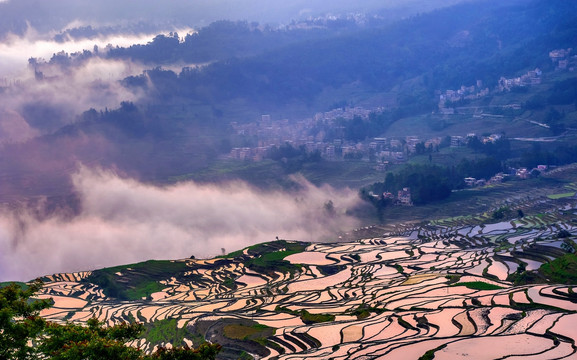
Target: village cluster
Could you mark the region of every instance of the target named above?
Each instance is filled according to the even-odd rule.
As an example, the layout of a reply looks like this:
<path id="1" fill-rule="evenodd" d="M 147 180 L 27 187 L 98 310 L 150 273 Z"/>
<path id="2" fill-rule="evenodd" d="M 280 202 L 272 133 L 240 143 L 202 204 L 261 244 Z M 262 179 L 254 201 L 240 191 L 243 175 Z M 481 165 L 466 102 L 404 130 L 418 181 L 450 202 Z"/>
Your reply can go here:
<path id="1" fill-rule="evenodd" d="M 309 134 L 319 123 L 333 125 L 336 133 L 343 132 L 343 127 L 337 125 L 338 119 L 342 118 L 349 120 L 356 116 L 366 119 L 372 111 L 382 111 L 382 109 L 370 110 L 359 107 L 352 108 L 336 109 L 329 112 L 316 114 L 314 118 L 302 120 L 292 123 L 288 120 L 272 121 L 270 115 L 262 115 L 260 121 L 247 124 L 231 123 L 237 135 L 258 139 L 258 147 L 233 148 L 227 157 L 231 159 L 246 161 L 262 161 L 270 152 L 273 147 L 279 147 L 285 144 L 289 144 L 295 148 L 304 147 L 308 153 L 318 151 L 324 159 L 331 160 L 345 159 L 349 156 L 359 159 L 367 159 L 372 162 L 376 163 L 376 170 L 381 171 L 386 170 L 388 164 L 396 164 L 405 162 L 411 154 L 418 153 L 419 144 L 423 145 L 425 149 L 434 149 L 440 146 L 444 139 L 440 137 L 436 137 L 425 140 L 417 136 L 395 137 L 396 138 L 376 137 L 364 142 L 347 141 L 342 138 L 337 138 L 330 142 L 324 141 L 326 135 L 322 130 L 315 136 Z M 470 133 L 465 136 L 457 135 L 448 137 L 451 147 L 457 147 L 466 146 L 468 138 L 478 136 Z M 501 137 L 497 133 L 479 138 L 483 143 L 494 142 Z"/>
<path id="2" fill-rule="evenodd" d="M 366 108 L 358 107 L 341 107 L 325 112 L 316 113 L 313 117 L 295 121 L 287 119 L 273 120 L 270 115 L 262 115 L 259 121 L 243 124 L 232 122 L 231 126 L 237 136 L 243 137 L 250 142 L 256 142 L 257 146 L 235 147 L 230 152 L 227 158 L 243 161 L 261 161 L 269 155 L 272 148 L 288 144 L 296 148 L 304 147 L 310 153 L 318 151 L 325 160 L 338 160 L 350 158 L 365 159 L 374 163 L 377 171 L 385 171 L 388 164 L 404 163 L 411 154 L 417 153 L 417 144 L 424 144 L 426 149 L 439 147 L 443 139 L 438 137 L 429 139 L 423 139 L 416 136 L 407 136 L 403 138 L 395 138 L 375 137 L 361 142 L 345 140 L 343 121 L 350 121 L 357 117 L 366 122 L 371 113 L 381 113 L 386 107 Z M 453 115 L 457 111 L 451 106 L 463 100 L 472 100 L 487 96 L 493 91 L 483 85 L 483 81 L 478 80 L 475 85 L 469 86 L 464 85 L 455 90 L 451 89 L 437 92 L 439 96 L 439 106 L 438 113 L 442 115 Z M 537 68 L 520 76 L 511 78 L 501 77 L 493 92 L 512 91 L 512 88 L 533 86 L 541 83 L 542 71 Z M 577 55 L 573 55 L 573 48 L 553 50 L 548 54 L 557 71 L 574 71 L 577 60 Z M 476 134 L 467 134 L 467 136 L 451 135 L 451 147 L 464 146 L 468 138 Z M 497 140 L 500 136 L 495 134 L 479 139 L 484 142 Z M 508 107 L 521 107 L 517 103 Z M 326 130 L 321 129 L 330 129 L 331 137 Z M 482 116 L 475 113 L 474 117 Z"/>

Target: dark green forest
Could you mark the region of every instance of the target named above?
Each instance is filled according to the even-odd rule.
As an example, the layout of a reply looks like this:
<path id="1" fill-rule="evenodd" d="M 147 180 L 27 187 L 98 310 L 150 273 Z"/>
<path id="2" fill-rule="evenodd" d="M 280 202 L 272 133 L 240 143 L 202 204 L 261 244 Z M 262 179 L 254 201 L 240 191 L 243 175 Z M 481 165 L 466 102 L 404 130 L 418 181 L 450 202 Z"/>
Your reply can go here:
<path id="1" fill-rule="evenodd" d="M 419 76 L 421 85 L 402 95 L 401 105 L 423 108 L 432 107 L 431 100 L 436 89 L 454 88 L 480 80 L 489 86 L 495 85 L 500 76 L 517 73 L 529 67 L 551 68 L 548 52 L 553 48 L 563 47 L 575 39 L 577 31 L 577 5 L 572 2 L 533 1 L 522 5 L 492 1 L 467 3 L 417 16 L 397 24 L 357 31 L 320 39 L 305 39 L 293 44 L 290 39 L 279 43 L 286 45 L 267 51 L 273 46 L 267 43 L 267 38 L 291 37 L 296 34 L 250 30 L 247 24 L 219 23 L 203 32 L 186 37 L 185 41 L 180 43 L 174 38 L 160 36 L 147 45 L 111 51 L 110 56 L 124 56 L 161 64 L 169 59 L 155 59 L 145 54 L 160 54 L 170 59 L 197 60 L 227 58 L 202 68 L 185 68 L 178 74 L 158 68 L 147 73 L 155 86 L 171 91 L 161 91 L 164 96 L 185 96 L 212 102 L 224 102 L 241 97 L 258 107 L 261 103 L 282 105 L 291 100 L 312 102 L 325 87 L 336 88 L 358 81 L 371 91 L 388 91 L 397 84 Z M 248 56 L 239 48 L 251 40 L 258 44 L 250 48 L 259 56 Z M 234 36 L 246 35 L 241 42 L 232 39 L 227 27 L 235 27 Z M 229 53 L 225 55 L 220 50 L 221 42 Z M 223 39 L 223 32 L 230 37 Z"/>

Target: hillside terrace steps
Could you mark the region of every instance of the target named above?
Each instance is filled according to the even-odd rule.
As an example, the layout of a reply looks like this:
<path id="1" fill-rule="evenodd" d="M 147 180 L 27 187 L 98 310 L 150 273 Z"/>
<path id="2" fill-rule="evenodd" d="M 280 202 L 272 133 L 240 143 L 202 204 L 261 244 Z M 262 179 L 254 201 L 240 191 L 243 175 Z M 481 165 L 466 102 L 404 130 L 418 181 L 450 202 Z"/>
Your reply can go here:
<path id="1" fill-rule="evenodd" d="M 285 359 L 334 357 L 339 359 L 372 358 L 390 355 L 394 358 L 447 344 L 447 350 L 435 353 L 445 357 L 466 345 L 476 350 L 489 336 L 491 340 L 516 339 L 535 343 L 535 348 L 524 355 L 514 354 L 514 358 L 538 358 L 538 354 L 575 354 L 575 338 L 569 325 L 577 308 L 576 300 L 565 285 L 531 285 L 515 286 L 506 280 L 524 261 L 535 268 L 565 253 L 555 235 L 561 229 L 575 229 L 566 213 L 552 212 L 536 220 L 526 217 L 515 223 L 505 222 L 498 226 L 471 226 L 466 219 L 450 220 L 420 229 L 413 224 L 399 227 L 390 235 L 343 243 L 309 244 L 304 251 L 313 254 L 308 258 L 300 253 L 290 256 L 305 266 L 291 274 L 287 272 L 263 273 L 248 268 L 243 264 L 255 254 L 247 250 L 240 257 L 223 260 L 185 260 L 189 270 L 179 275 L 170 274 L 158 281 L 168 296 L 154 300 L 120 301 L 106 297 L 101 287 L 82 281 L 89 275 L 59 274 L 49 276 L 43 293 L 56 299 L 54 310 L 45 317 L 50 320 L 84 321 L 94 316 L 110 324 L 132 318 L 149 323 L 174 317 L 182 328 L 201 319 L 218 318 L 248 319 L 278 329 L 273 340 L 279 347 L 270 348 L 270 357 Z M 310 314 L 335 315 L 335 321 L 305 324 L 298 314 L 275 311 L 277 304 L 296 312 L 306 309 Z M 66 307 L 66 299 L 84 300 L 87 304 L 76 307 Z M 361 305 L 369 307 L 362 318 L 353 314 Z M 120 271 L 119 280 L 130 279 L 130 271 Z M 550 339 L 557 333 L 559 340 L 557 345 Z M 459 277 L 455 282 L 446 276 Z M 131 276 L 143 275 L 141 270 Z M 324 266 L 317 261 L 328 261 Z M 229 287 L 222 285 L 228 279 Z"/>

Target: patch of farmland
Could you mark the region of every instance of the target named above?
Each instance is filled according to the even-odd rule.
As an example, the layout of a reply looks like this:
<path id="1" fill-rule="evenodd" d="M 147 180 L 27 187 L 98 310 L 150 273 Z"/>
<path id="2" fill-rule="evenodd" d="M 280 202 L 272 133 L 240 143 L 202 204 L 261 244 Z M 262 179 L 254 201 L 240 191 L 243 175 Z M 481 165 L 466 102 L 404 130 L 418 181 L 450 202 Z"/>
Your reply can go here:
<path id="1" fill-rule="evenodd" d="M 187 340 L 193 345 L 202 338 L 209 339 L 209 332 L 202 332 L 204 322 L 252 322 L 258 326 L 274 328 L 274 335 L 259 340 L 266 358 L 294 359 L 418 358 L 433 351 L 436 359 L 470 359 L 493 358 L 524 359 L 575 357 L 575 326 L 577 306 L 572 286 L 565 284 L 533 284 L 526 279 L 539 278 L 539 266 L 567 253 L 567 245 L 557 235 L 561 229 L 573 229 L 577 216 L 567 211 L 550 212 L 495 224 L 473 224 L 474 217 L 458 218 L 420 227 L 414 224 L 399 226 L 381 237 L 343 243 L 305 243 L 281 240 L 253 246 L 218 259 L 189 259 L 173 262 L 151 262 L 98 271 L 99 276 L 106 275 L 109 282 L 101 281 L 91 272 L 47 275 L 40 297 L 54 299 L 54 307 L 41 314 L 50 320 L 84 323 L 93 316 L 110 324 L 124 321 L 140 321 L 150 326 L 159 320 L 177 319 L 177 326 L 198 332 Z M 112 283 L 123 291 L 119 294 L 135 294 L 131 300 L 116 296 L 108 286 Z M 246 340 L 232 339 L 235 349 L 245 349 Z M 134 343 L 150 350 L 152 345 L 142 339 Z"/>

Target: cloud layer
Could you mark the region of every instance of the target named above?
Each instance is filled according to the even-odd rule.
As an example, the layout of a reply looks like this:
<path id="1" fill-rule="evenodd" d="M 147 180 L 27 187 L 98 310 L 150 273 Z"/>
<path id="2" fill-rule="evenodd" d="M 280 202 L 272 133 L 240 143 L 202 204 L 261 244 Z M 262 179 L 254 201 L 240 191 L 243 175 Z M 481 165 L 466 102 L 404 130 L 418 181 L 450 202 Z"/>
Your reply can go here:
<path id="1" fill-rule="evenodd" d="M 106 108 L 117 108 L 122 101 L 136 101 L 142 98 L 143 94 L 129 90 L 121 85 L 119 80 L 131 75 L 142 73 L 144 67 L 127 61 L 109 60 L 95 57 L 85 61 L 79 66 L 73 66 L 63 69 L 56 65 L 50 65 L 44 64 L 42 68 L 44 79 L 35 79 L 33 69 L 27 76 L 23 76 L 0 92 L 0 143 L 24 141 L 32 137 L 54 131 L 61 127 L 74 121 L 78 115 L 91 108 L 102 110 Z M 2 83 L 0 76 L 0 88 Z"/>
<path id="2" fill-rule="evenodd" d="M 109 46 L 129 46 L 133 44 L 144 44 L 151 41 L 155 35 L 151 34 L 118 34 L 78 40 L 68 38 L 63 42 L 57 42 L 51 38 L 51 34 L 41 34 L 30 27 L 23 36 L 10 35 L 0 43 L 0 143 L 21 142 L 36 136 L 51 132 L 74 121 L 79 114 L 91 108 L 102 110 L 106 108 L 117 108 L 122 101 L 139 101 L 144 95 L 137 89 L 130 90 L 122 86 L 120 81 L 129 76 L 142 74 L 147 67 L 142 64 L 127 60 L 108 59 L 104 57 L 83 55 L 83 50 L 93 51 L 96 45 L 100 54 L 105 53 Z M 183 35 L 194 31 L 189 28 L 176 29 Z M 54 54 L 67 54 L 54 61 L 45 61 L 52 58 Z M 68 54 L 81 54 L 65 60 Z M 28 64 L 31 58 L 36 59 L 34 64 Z M 178 72 L 181 67 L 175 66 Z"/>
<path id="3" fill-rule="evenodd" d="M 354 191 L 338 191 L 329 187 L 318 188 L 301 179 L 302 188 L 298 193 L 265 192 L 252 188 L 241 181 L 221 185 L 207 185 L 188 182 L 166 187 L 147 185 L 132 179 L 122 178 L 110 172 L 81 168 L 72 178 L 81 199 L 82 213 L 72 219 L 59 216 L 38 220 L 29 213 L 4 212 L 0 216 L 0 281 L 13 280 L 29 280 L 38 276 L 55 273 L 85 270 L 152 259 L 177 259 L 191 256 L 208 257 L 220 254 L 223 247 L 228 252 L 253 244 L 279 238 L 313 241 L 332 237 L 337 229 L 349 229 L 357 225 L 356 220 L 344 214 L 345 210 L 357 204 L 358 198 Z M 327 212 L 324 205 L 329 199 L 335 204 L 336 213 Z"/>

